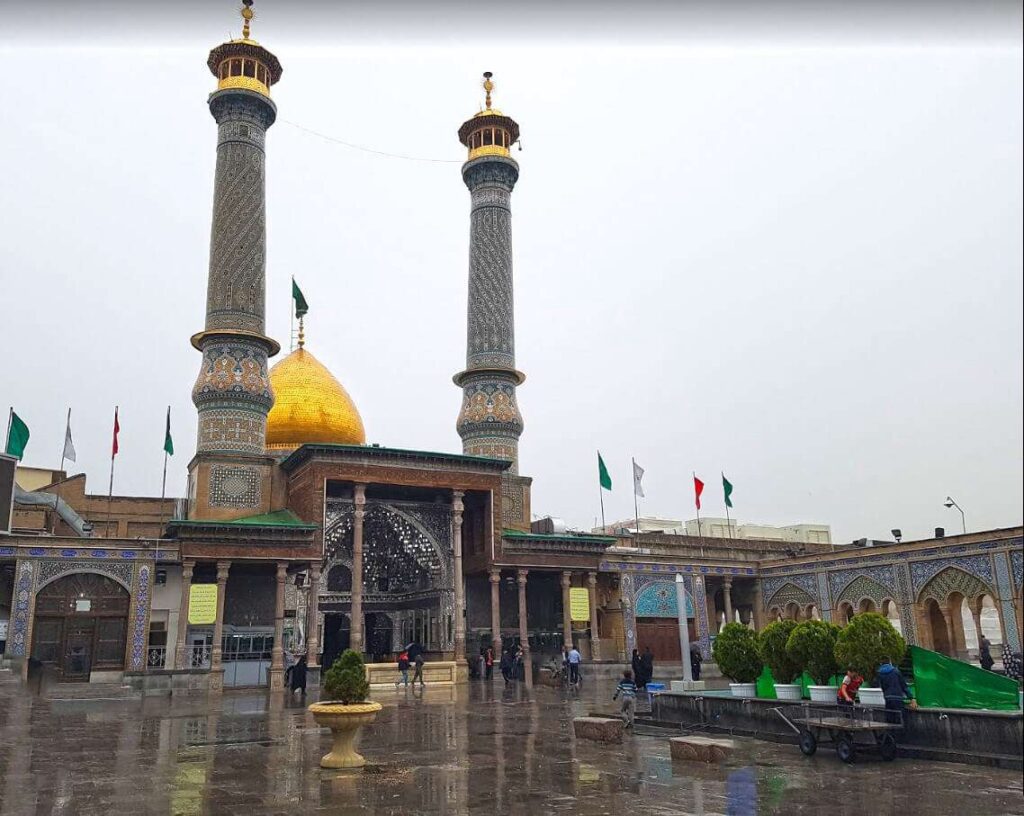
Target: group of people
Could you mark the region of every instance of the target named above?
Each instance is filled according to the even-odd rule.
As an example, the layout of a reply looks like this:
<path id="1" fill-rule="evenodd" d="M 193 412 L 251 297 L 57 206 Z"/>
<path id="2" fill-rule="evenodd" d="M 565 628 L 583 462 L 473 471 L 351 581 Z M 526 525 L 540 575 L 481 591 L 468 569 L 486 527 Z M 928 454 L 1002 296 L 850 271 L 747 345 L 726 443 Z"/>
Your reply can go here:
<path id="1" fill-rule="evenodd" d="M 888 721 L 897 724 L 902 724 L 902 715 L 908 700 L 915 706 L 909 686 L 899 669 L 886 657 L 878 668 L 874 681 L 874 687 L 882 689 Z M 852 707 L 856 702 L 856 694 L 865 680 L 853 667 L 849 667 L 837 690 L 837 703 L 844 707 Z"/>
<path id="2" fill-rule="evenodd" d="M 417 680 L 422 688 L 425 684 L 423 677 L 423 668 L 425 663 L 424 650 L 417 642 L 413 641 L 404 648 L 399 654 L 397 662 L 399 677 L 395 683 L 396 689 L 403 685 L 407 688 L 409 684 L 409 673 L 410 665 L 414 670 L 412 681 L 414 688 Z"/>
<path id="3" fill-rule="evenodd" d="M 524 651 L 520 645 L 516 645 L 514 649 L 509 648 L 504 650 L 499 662 L 499 668 L 506 685 L 517 679 L 524 678 L 524 665 L 525 655 Z"/>

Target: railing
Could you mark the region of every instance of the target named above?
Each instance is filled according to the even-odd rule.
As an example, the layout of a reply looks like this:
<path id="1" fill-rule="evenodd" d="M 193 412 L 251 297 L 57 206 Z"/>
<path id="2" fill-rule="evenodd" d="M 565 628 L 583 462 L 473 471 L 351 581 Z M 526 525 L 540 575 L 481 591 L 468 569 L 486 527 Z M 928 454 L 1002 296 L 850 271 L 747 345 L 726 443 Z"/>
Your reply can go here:
<path id="1" fill-rule="evenodd" d="M 212 647 L 208 645 L 192 645 L 187 648 L 186 655 L 187 667 L 194 669 L 209 669 L 211 665 L 211 657 Z"/>
<path id="2" fill-rule="evenodd" d="M 167 650 L 167 646 L 149 646 L 147 652 L 147 669 L 162 669 L 166 667 Z"/>

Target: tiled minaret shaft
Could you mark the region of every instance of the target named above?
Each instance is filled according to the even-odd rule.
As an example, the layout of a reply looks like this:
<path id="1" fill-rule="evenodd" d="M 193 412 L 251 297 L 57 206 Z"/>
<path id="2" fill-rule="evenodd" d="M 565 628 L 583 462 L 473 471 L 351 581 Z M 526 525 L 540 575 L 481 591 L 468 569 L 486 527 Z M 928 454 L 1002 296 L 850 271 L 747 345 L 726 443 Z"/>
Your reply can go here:
<path id="1" fill-rule="evenodd" d="M 265 268 L 266 246 L 265 201 L 265 133 L 276 119 L 276 107 L 270 98 L 270 88 L 281 76 L 281 65 L 273 54 L 249 38 L 250 2 L 242 9 L 245 22 L 242 38 L 221 45 L 211 51 L 207 65 L 218 80 L 218 88 L 209 98 L 209 107 L 218 127 L 218 136 L 205 329 L 191 338 L 193 345 L 203 353 L 202 367 L 193 390 L 193 399 L 198 411 L 197 453 L 264 454 L 266 416 L 273 404 L 267 360 L 279 351 L 279 344 L 265 336 Z"/>
<path id="2" fill-rule="evenodd" d="M 513 271 L 511 233 L 511 194 L 518 179 L 519 165 L 510 157 L 510 147 L 519 137 L 519 125 L 491 106 L 490 93 L 492 86 L 489 72 L 485 77 L 486 109 L 464 123 L 459 132 L 460 141 L 469 149 L 468 159 L 462 168 L 463 179 L 471 195 L 466 369 L 455 376 L 455 381 L 463 390 L 463 401 L 457 424 L 465 454 L 512 460 L 514 472 L 518 472 L 518 441 L 524 427 L 516 399 L 516 387 L 524 381 L 524 375 L 515 369 L 514 338 Z"/>

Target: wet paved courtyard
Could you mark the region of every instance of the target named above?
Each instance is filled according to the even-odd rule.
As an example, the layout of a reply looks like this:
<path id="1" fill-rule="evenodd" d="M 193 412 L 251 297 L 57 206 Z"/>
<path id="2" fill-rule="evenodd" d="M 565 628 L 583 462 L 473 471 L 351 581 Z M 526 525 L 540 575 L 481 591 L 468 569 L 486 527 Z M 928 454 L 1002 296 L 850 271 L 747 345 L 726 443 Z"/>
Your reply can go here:
<path id="1" fill-rule="evenodd" d="M 866 758 L 854 766 L 841 765 L 830 750 L 806 759 L 792 746 L 740 739 L 736 758 L 723 767 L 672 763 L 665 736 L 629 735 L 621 747 L 574 741 L 571 717 L 610 707 L 610 683 L 589 688 L 577 695 L 553 689 L 504 688 L 500 682 L 422 692 L 375 692 L 373 697 L 385 706 L 376 724 L 364 730 L 360 749 L 371 764 L 364 773 L 322 771 L 317 763 L 330 744 L 299 701 L 274 700 L 259 693 L 229 693 L 213 703 L 204 698 L 86 701 L 37 698 L 12 683 L 0 687 L 0 816 L 19 814 L 302 814 L 552 814 L 827 814 L 1024 814 L 1021 772 L 907 760 L 886 764 Z"/>

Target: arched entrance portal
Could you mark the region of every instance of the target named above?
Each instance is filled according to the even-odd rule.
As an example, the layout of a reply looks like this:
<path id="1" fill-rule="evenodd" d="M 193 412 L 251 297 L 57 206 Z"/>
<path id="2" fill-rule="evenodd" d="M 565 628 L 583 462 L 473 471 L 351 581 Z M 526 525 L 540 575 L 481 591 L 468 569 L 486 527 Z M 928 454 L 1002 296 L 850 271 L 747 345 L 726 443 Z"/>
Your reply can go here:
<path id="1" fill-rule="evenodd" d="M 88 682 L 93 671 L 123 671 L 130 597 L 127 590 L 111 578 L 94 573 L 75 573 L 58 579 L 47 585 L 37 593 L 33 631 L 32 655 L 54 671 L 59 680 L 67 682 Z"/>

